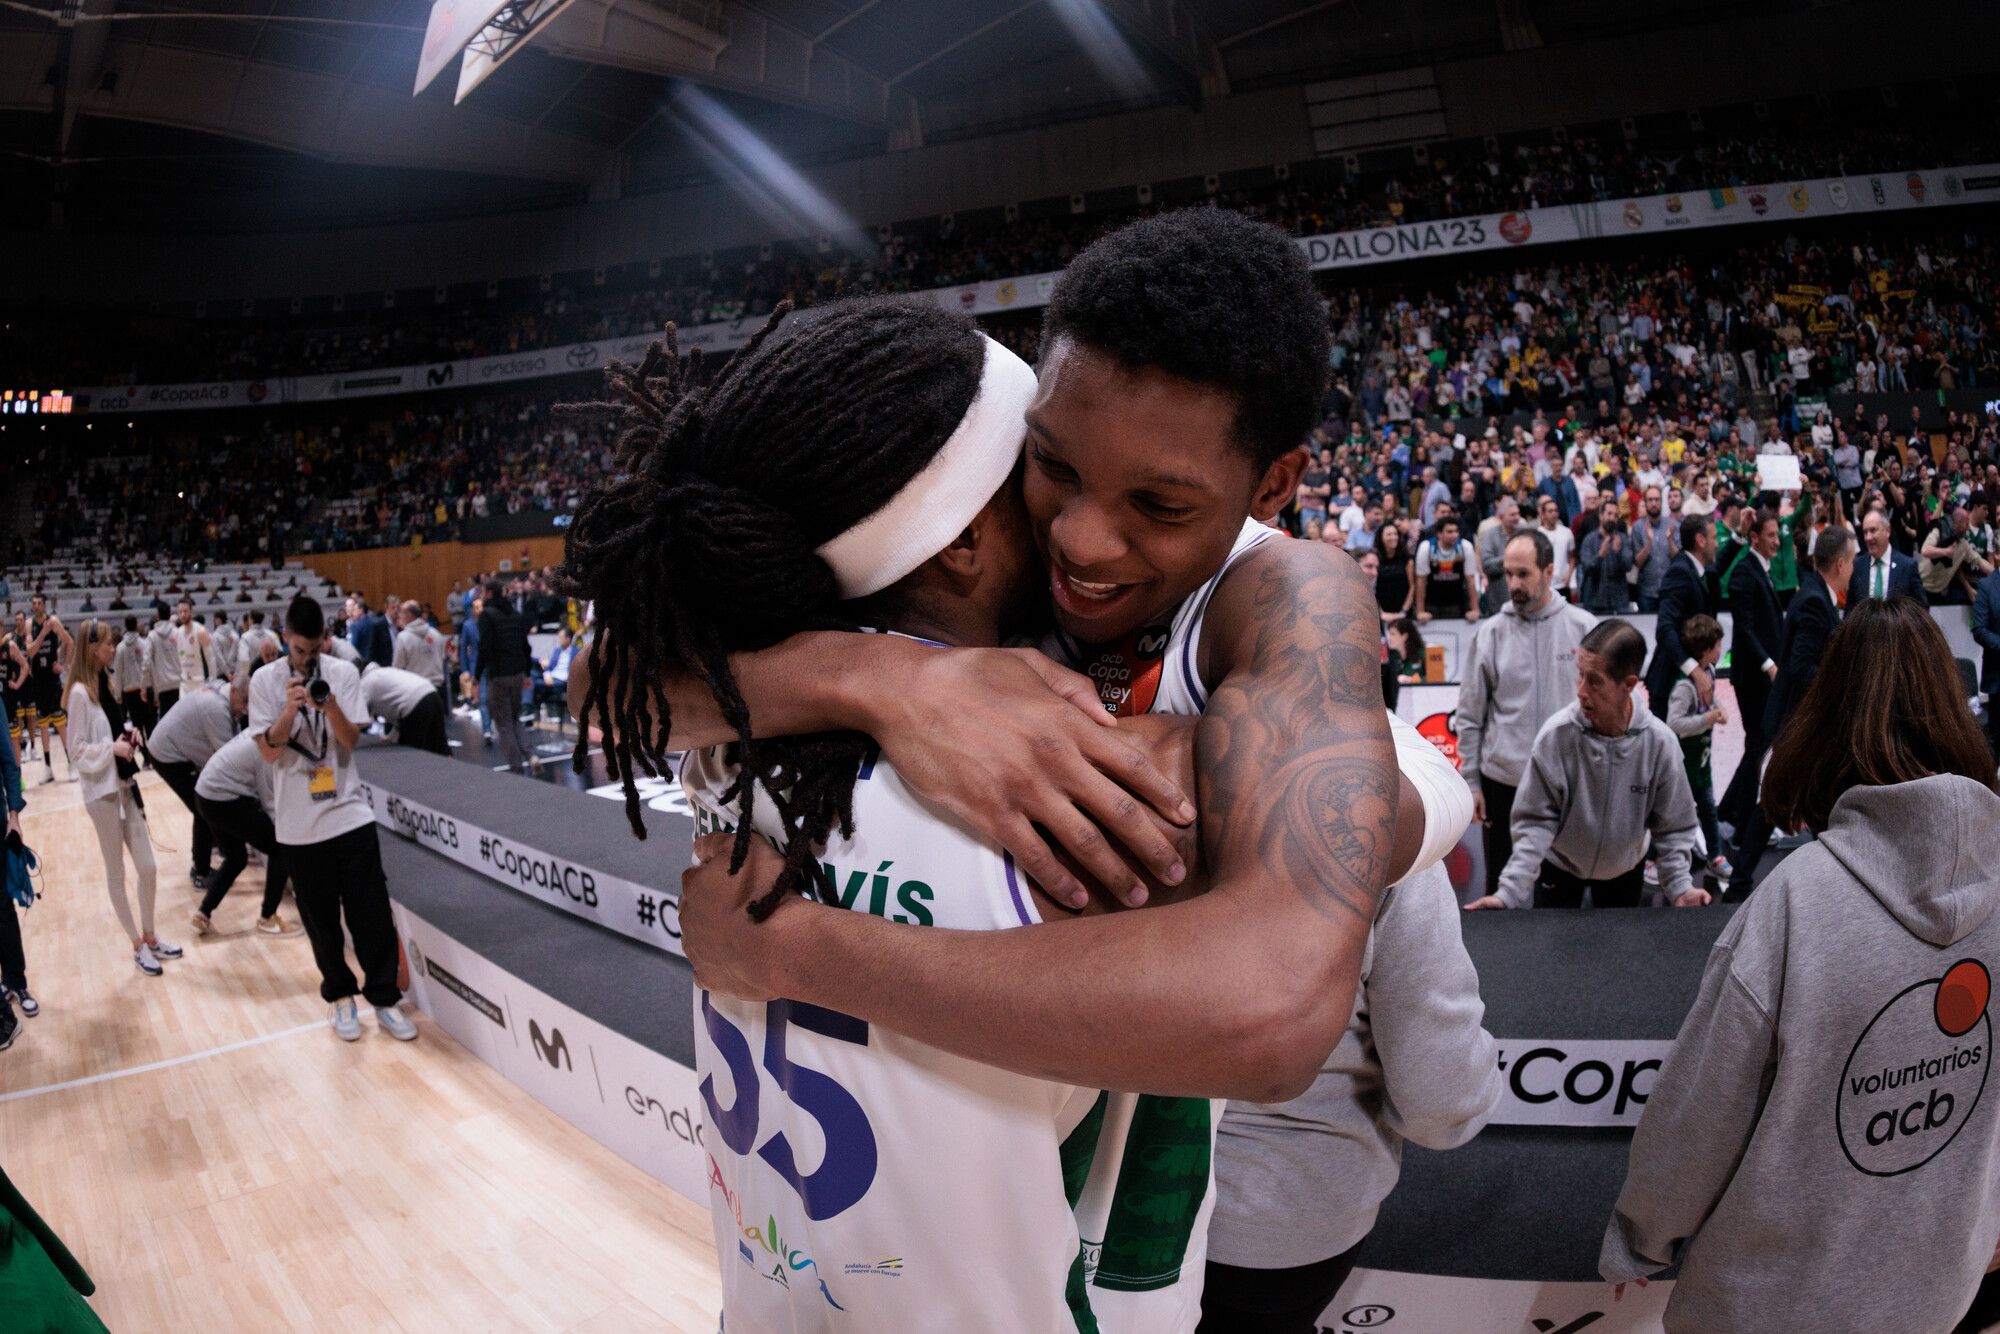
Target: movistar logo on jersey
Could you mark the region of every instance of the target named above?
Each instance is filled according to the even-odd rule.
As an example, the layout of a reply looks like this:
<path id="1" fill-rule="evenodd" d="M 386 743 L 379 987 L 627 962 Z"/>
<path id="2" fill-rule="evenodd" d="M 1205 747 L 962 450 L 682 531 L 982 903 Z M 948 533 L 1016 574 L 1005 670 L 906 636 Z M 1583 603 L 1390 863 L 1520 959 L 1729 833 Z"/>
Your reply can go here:
<path id="1" fill-rule="evenodd" d="M 935 891 L 930 885 L 915 879 L 898 879 L 893 873 L 894 860 L 883 860 L 872 873 L 865 869 L 844 870 L 831 862 L 821 863 L 825 879 L 820 891 L 825 894 L 829 885 L 840 906 L 851 910 L 858 909 L 895 922 L 928 926 L 935 924 L 928 905 L 935 900 Z"/>

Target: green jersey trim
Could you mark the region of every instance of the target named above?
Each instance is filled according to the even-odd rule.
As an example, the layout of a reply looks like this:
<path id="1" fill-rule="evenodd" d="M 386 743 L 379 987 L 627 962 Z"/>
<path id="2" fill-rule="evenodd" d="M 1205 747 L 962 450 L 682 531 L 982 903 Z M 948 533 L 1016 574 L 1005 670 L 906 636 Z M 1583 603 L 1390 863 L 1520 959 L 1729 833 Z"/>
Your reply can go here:
<path id="1" fill-rule="evenodd" d="M 1096 1153 L 1108 1106 L 1108 1094 L 1100 1093 L 1091 1109 L 1060 1146 L 1060 1163 L 1068 1205 L 1075 1211 Z M 1099 1334 L 1099 1327 L 1091 1305 L 1085 1250 L 1081 1240 L 1067 1277 L 1065 1297 L 1078 1334 Z"/>
<path id="2" fill-rule="evenodd" d="M 1138 1096 L 1111 1205 L 1095 1284 L 1109 1290 L 1136 1292 L 1166 1288 L 1179 1280 L 1196 1220 L 1207 1193 L 1212 1141 L 1212 1105 L 1207 1098 Z"/>

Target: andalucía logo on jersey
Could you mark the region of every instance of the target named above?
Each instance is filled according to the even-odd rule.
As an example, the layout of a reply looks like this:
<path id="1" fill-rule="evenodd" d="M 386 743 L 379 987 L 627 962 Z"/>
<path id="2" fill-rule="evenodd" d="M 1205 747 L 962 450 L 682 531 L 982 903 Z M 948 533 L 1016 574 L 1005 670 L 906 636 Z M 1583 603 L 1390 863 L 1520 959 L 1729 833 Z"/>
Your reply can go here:
<path id="1" fill-rule="evenodd" d="M 1926 979 L 1905 988 L 1883 1006 L 1858 1039 L 1843 1070 L 1836 1098 L 1836 1124 L 1843 1151 L 1855 1169 L 1873 1176 L 1895 1176 L 1920 1168 L 1938 1156 L 1968 1123 L 1983 1093 L 1993 1054 L 1989 973 L 1981 962 L 1969 959 L 1955 963 L 1939 978 Z"/>

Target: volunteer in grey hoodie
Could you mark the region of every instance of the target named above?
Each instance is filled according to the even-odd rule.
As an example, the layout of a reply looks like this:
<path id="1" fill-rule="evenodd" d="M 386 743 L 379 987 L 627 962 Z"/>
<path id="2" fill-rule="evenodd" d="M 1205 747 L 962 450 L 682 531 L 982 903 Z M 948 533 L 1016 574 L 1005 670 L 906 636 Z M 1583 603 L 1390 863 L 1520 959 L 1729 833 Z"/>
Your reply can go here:
<path id="1" fill-rule="evenodd" d="M 181 686 L 179 648 L 171 621 L 163 616 L 156 619 L 148 637 L 147 660 L 156 718 L 164 716 L 178 700 Z"/>
<path id="2" fill-rule="evenodd" d="M 142 734 L 150 734 L 157 719 L 150 702 L 152 683 L 148 661 L 146 638 L 137 630 L 137 616 L 127 615 L 124 619 L 124 631 L 114 655 L 112 674 L 113 689 L 118 692 L 127 717 L 138 726 Z"/>
<path id="3" fill-rule="evenodd" d="M 1638 906 L 1649 839 L 1665 898 L 1677 908 L 1710 903 L 1708 891 L 1691 885 L 1689 862 L 1696 840 L 1697 818 L 1677 736 L 1647 710 L 1634 710 L 1632 697 L 1647 650 L 1642 635 L 1626 622 L 1610 618 L 1594 626 L 1576 647 L 1577 699 L 1550 719 L 1536 737 L 1513 813 L 1514 849 L 1500 877 L 1498 892 L 1466 904 L 1467 909 L 1579 906 L 1586 891 L 1596 908 Z"/>
<path id="4" fill-rule="evenodd" d="M 1456 1149 L 1482 1130 L 1503 1091 L 1492 1039 L 1485 1030 L 1477 975 L 1462 943 L 1455 894 L 1440 862 L 1466 824 L 1465 791 L 1447 771 L 1444 818 L 1424 821 L 1421 848 L 1395 847 L 1393 865 L 1422 867 L 1386 893 L 1364 950 L 1359 993 L 1347 1028 L 1310 1090 L 1287 1104 L 1230 1103 L 1219 1127 L 1215 1153 L 1216 1201 L 1210 1227 L 1200 1334 L 1314 1334 L 1319 1317 L 1344 1283 L 1387 1195 L 1398 1181 L 1404 1140 L 1435 1150 Z M 1411 783 L 1422 781 L 1424 769 L 1411 766 Z M 1430 744 L 1410 730 L 1415 745 Z"/>
<path id="5" fill-rule="evenodd" d="M 1849 612 L 1808 691 L 1772 751 L 1763 804 L 1776 827 L 1806 826 L 1820 836 L 1787 858 L 1725 929 L 1632 1142 L 1629 1170 L 1600 1254 L 1602 1276 L 1620 1282 L 1681 1264 L 1664 1322 L 1669 1331 L 1839 1334 L 1884 1329 L 1941 1334 L 1961 1319 L 2000 1239 L 2000 1090 L 1985 1098 L 1995 1057 L 1990 972 L 2000 958 L 2000 809 L 1991 757 L 1967 709 L 1943 634 L 1915 602 L 1867 599 Z"/>
<path id="6" fill-rule="evenodd" d="M 1479 624 L 1468 659 L 1462 670 L 1456 720 L 1461 769 L 1473 792 L 1475 820 L 1482 824 L 1488 895 L 1495 894 L 1512 849 L 1511 826 L 1514 801 L 1534 742 L 1543 725 L 1577 695 L 1576 648 L 1598 618 L 1558 595 L 1553 586 L 1554 549 L 1546 535 L 1533 528 L 1517 531 L 1504 548 L 1501 562 L 1509 598 L 1498 614 Z"/>

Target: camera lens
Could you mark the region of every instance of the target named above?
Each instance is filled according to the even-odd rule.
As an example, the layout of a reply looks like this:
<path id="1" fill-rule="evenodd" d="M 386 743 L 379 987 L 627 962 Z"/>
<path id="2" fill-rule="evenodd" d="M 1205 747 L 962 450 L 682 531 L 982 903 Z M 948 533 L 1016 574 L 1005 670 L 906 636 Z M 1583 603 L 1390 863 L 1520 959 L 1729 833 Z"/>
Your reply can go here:
<path id="1" fill-rule="evenodd" d="M 307 684 L 308 697 L 314 705 L 323 705 L 331 695 L 331 687 L 329 682 L 322 678 L 315 678 Z"/>

